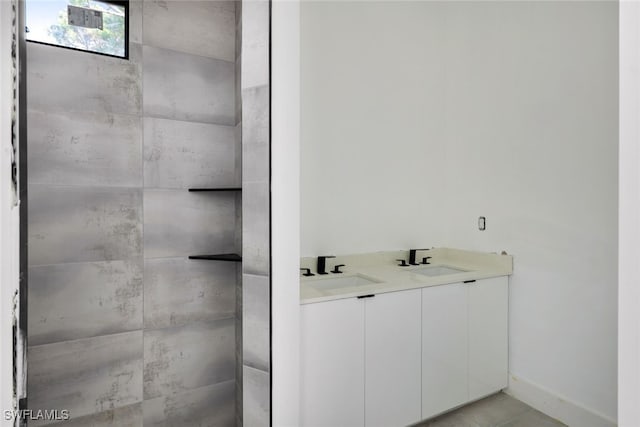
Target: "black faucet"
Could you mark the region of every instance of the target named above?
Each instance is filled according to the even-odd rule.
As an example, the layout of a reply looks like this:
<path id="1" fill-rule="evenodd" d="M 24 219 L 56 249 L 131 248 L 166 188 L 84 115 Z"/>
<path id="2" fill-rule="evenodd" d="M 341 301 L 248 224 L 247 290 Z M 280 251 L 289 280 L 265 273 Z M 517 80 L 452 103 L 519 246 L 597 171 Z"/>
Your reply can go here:
<path id="1" fill-rule="evenodd" d="M 331 272 L 335 274 L 342 273 L 344 272 L 340 271 L 340 267 L 344 267 L 346 265 L 342 264 L 337 264 L 339 265 L 335 265 L 333 270 Z"/>
<path id="2" fill-rule="evenodd" d="M 406 262 L 406 260 L 402 259 L 397 259 L 396 261 L 400 262 L 400 264 L 398 264 L 398 266 L 403 267 L 409 267 L 409 266 Z"/>
<path id="3" fill-rule="evenodd" d="M 335 256 L 318 256 L 317 261 L 317 274 L 322 275 L 324 275 L 329 274 L 325 271 L 326 269 L 326 259 L 329 258 L 335 258 Z"/>
<path id="4" fill-rule="evenodd" d="M 426 249 L 410 249 L 409 254 L 409 265 L 419 265 L 419 263 L 416 263 L 416 253 L 419 251 L 425 251 L 429 250 L 428 248 Z"/>
<path id="5" fill-rule="evenodd" d="M 307 271 L 302 275 L 305 276 L 309 277 L 312 276 L 316 276 L 311 272 L 310 268 L 300 268 L 301 271 Z"/>

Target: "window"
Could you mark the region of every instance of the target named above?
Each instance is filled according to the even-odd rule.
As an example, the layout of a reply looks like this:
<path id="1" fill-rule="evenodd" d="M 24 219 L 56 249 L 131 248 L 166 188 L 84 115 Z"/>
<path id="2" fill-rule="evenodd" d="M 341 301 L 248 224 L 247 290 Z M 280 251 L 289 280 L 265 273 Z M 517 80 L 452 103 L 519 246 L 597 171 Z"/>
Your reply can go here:
<path id="1" fill-rule="evenodd" d="M 104 0 L 26 0 L 26 39 L 29 41 L 123 58 L 128 58 L 128 1 Z"/>

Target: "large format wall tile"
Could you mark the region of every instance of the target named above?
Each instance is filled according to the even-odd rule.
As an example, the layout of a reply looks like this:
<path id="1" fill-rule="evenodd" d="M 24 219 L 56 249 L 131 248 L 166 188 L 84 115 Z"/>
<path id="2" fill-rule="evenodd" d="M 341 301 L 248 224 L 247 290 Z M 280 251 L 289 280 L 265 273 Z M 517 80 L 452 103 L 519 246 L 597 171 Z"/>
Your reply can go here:
<path id="1" fill-rule="evenodd" d="M 29 269 L 29 304 L 28 317 L 29 345 L 36 345 L 142 329 L 142 290 L 142 258 L 136 260 L 63 264 L 34 267 Z"/>
<path id="2" fill-rule="evenodd" d="M 242 183 L 242 121 L 236 125 L 235 129 L 236 129 L 235 135 L 236 143 L 236 155 L 235 164 L 236 182 Z"/>
<path id="3" fill-rule="evenodd" d="M 242 60 L 243 72 L 241 78 L 242 89 L 269 84 L 269 36 L 270 14 L 270 2 L 267 0 L 253 0 L 249 1 L 245 1 L 242 7 Z"/>
<path id="4" fill-rule="evenodd" d="M 234 192 L 213 192 L 197 193 L 174 190 L 145 190 L 144 195 L 144 232 L 145 258 L 151 258 L 224 253 L 233 252 L 234 246 L 235 224 L 235 213 L 236 205 Z"/>
<path id="5" fill-rule="evenodd" d="M 43 185 L 31 185 L 29 191 L 29 265 L 33 265 L 73 262 L 114 260 L 138 257 L 142 256 L 142 214 L 141 210 L 142 195 L 140 190 L 136 189 L 85 187 L 63 187 Z"/>
<path id="6" fill-rule="evenodd" d="M 141 113 L 141 70 L 140 66 L 141 46 L 136 44 L 130 44 L 130 60 L 127 60 L 33 43 L 27 43 L 27 54 L 29 63 L 27 80 L 29 108 L 44 111 L 90 112 L 105 113 L 137 114 Z"/>
<path id="7" fill-rule="evenodd" d="M 246 366 L 243 366 L 243 427 L 267 427 L 271 425 L 270 414 L 270 377 L 269 373 Z"/>
<path id="8" fill-rule="evenodd" d="M 96 414 L 79 417 L 73 417 L 68 421 L 54 425 L 61 427 L 143 427 L 143 405 L 141 402 L 131 405 L 100 412 Z"/>
<path id="9" fill-rule="evenodd" d="M 235 60 L 235 6 L 233 1 L 148 1 L 144 2 L 144 44 L 193 54 L 230 61 Z"/>
<path id="10" fill-rule="evenodd" d="M 28 140 L 29 184 L 87 185 L 108 186 L 142 186 L 142 156 L 141 151 L 142 125 L 140 117 L 125 115 L 116 115 L 109 113 L 59 113 L 30 110 L 28 114 L 29 125 Z"/>
<path id="11" fill-rule="evenodd" d="M 234 93 L 235 63 L 167 50 L 144 46 L 144 114 L 148 116 L 227 125 L 235 125 L 235 97 Z"/>
<path id="12" fill-rule="evenodd" d="M 233 318 L 235 313 L 235 299 L 236 271 L 239 267 L 233 263 L 190 260 L 183 258 L 145 260 L 144 277 L 144 327 L 148 329 L 178 326 L 197 321 L 207 321 L 224 318 Z"/>
<path id="13" fill-rule="evenodd" d="M 242 212 L 243 214 L 242 222 L 243 250 L 243 273 L 259 275 L 269 275 L 270 261 L 270 221 L 269 217 L 270 207 L 270 199 L 269 184 L 266 182 L 252 182 L 243 184 Z"/>
<path id="14" fill-rule="evenodd" d="M 217 384 L 195 389 L 165 397 L 146 400 L 143 405 L 145 427 L 176 427 L 180 426 L 199 427 L 235 427 L 234 406 L 235 380 L 231 380 Z"/>
<path id="15" fill-rule="evenodd" d="M 142 36 L 143 24 L 142 26 L 143 12 L 143 3 L 147 0 L 129 0 L 129 39 L 130 43 L 141 44 L 143 43 Z"/>
<path id="16" fill-rule="evenodd" d="M 268 85 L 242 90 L 243 105 L 242 120 L 242 131 L 243 147 L 242 154 L 243 182 L 266 181 L 270 180 L 270 143 L 269 120 L 269 89 Z"/>
<path id="17" fill-rule="evenodd" d="M 72 418 L 126 406 L 142 401 L 142 331 L 138 331 L 30 347 L 28 351 L 28 374 L 29 408 L 34 410 L 41 409 L 68 409 Z"/>
<path id="18" fill-rule="evenodd" d="M 144 399 L 151 399 L 234 379 L 235 375 L 235 319 L 223 319 L 210 322 L 199 322 L 180 327 L 144 331 Z"/>
<path id="19" fill-rule="evenodd" d="M 236 151 L 236 127 L 209 124 L 150 118 L 144 118 L 144 187 L 173 188 L 206 187 L 230 187 L 241 185 L 235 173 Z"/>
<path id="20" fill-rule="evenodd" d="M 242 302 L 243 312 L 242 310 L 243 362 L 245 365 L 265 371 L 269 371 L 270 367 L 270 300 L 269 277 L 265 276 L 257 276 L 245 274 L 242 281 Z"/>

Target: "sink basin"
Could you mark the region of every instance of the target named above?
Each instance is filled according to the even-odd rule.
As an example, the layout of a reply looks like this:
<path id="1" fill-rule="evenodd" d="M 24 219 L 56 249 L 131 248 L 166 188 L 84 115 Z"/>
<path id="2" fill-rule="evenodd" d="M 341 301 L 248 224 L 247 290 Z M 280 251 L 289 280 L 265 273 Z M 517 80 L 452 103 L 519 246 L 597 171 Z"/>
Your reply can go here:
<path id="1" fill-rule="evenodd" d="M 305 281 L 305 285 L 312 286 L 317 289 L 326 290 L 349 287 L 354 287 L 378 283 L 381 282 L 361 275 L 352 275 L 350 276 L 331 277 L 321 278 Z"/>
<path id="2" fill-rule="evenodd" d="M 432 277 L 447 275 L 461 273 L 469 271 L 467 270 L 461 269 L 445 266 L 433 266 L 429 267 L 425 267 L 413 270 L 411 271 L 414 273 Z"/>

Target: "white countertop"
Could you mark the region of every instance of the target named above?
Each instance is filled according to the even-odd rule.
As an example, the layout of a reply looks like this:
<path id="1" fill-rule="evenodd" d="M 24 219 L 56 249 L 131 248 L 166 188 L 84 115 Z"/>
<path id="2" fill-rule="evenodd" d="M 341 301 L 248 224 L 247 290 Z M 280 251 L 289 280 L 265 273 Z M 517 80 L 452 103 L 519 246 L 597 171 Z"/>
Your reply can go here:
<path id="1" fill-rule="evenodd" d="M 425 255 L 431 257 L 429 265 L 400 267 L 396 259 L 408 259 L 408 251 L 395 251 L 366 254 L 339 256 L 335 258 L 327 259 L 327 272 L 331 271 L 336 264 L 347 264 L 341 269 L 345 273 L 339 274 L 316 275 L 312 277 L 301 276 L 300 287 L 300 304 L 315 303 L 339 299 L 447 284 L 452 283 L 510 275 L 513 271 L 513 257 L 505 254 L 486 253 L 447 248 L 435 248 L 430 250 L 419 252 L 415 259 L 419 263 Z M 322 281 L 326 279 L 346 278 L 357 276 L 377 282 L 354 286 L 347 286 L 324 288 Z M 416 270 L 438 266 L 443 266 L 467 271 L 431 277 L 417 273 Z M 312 273 L 316 274 L 316 258 L 302 258 L 300 267 L 311 268 Z"/>

